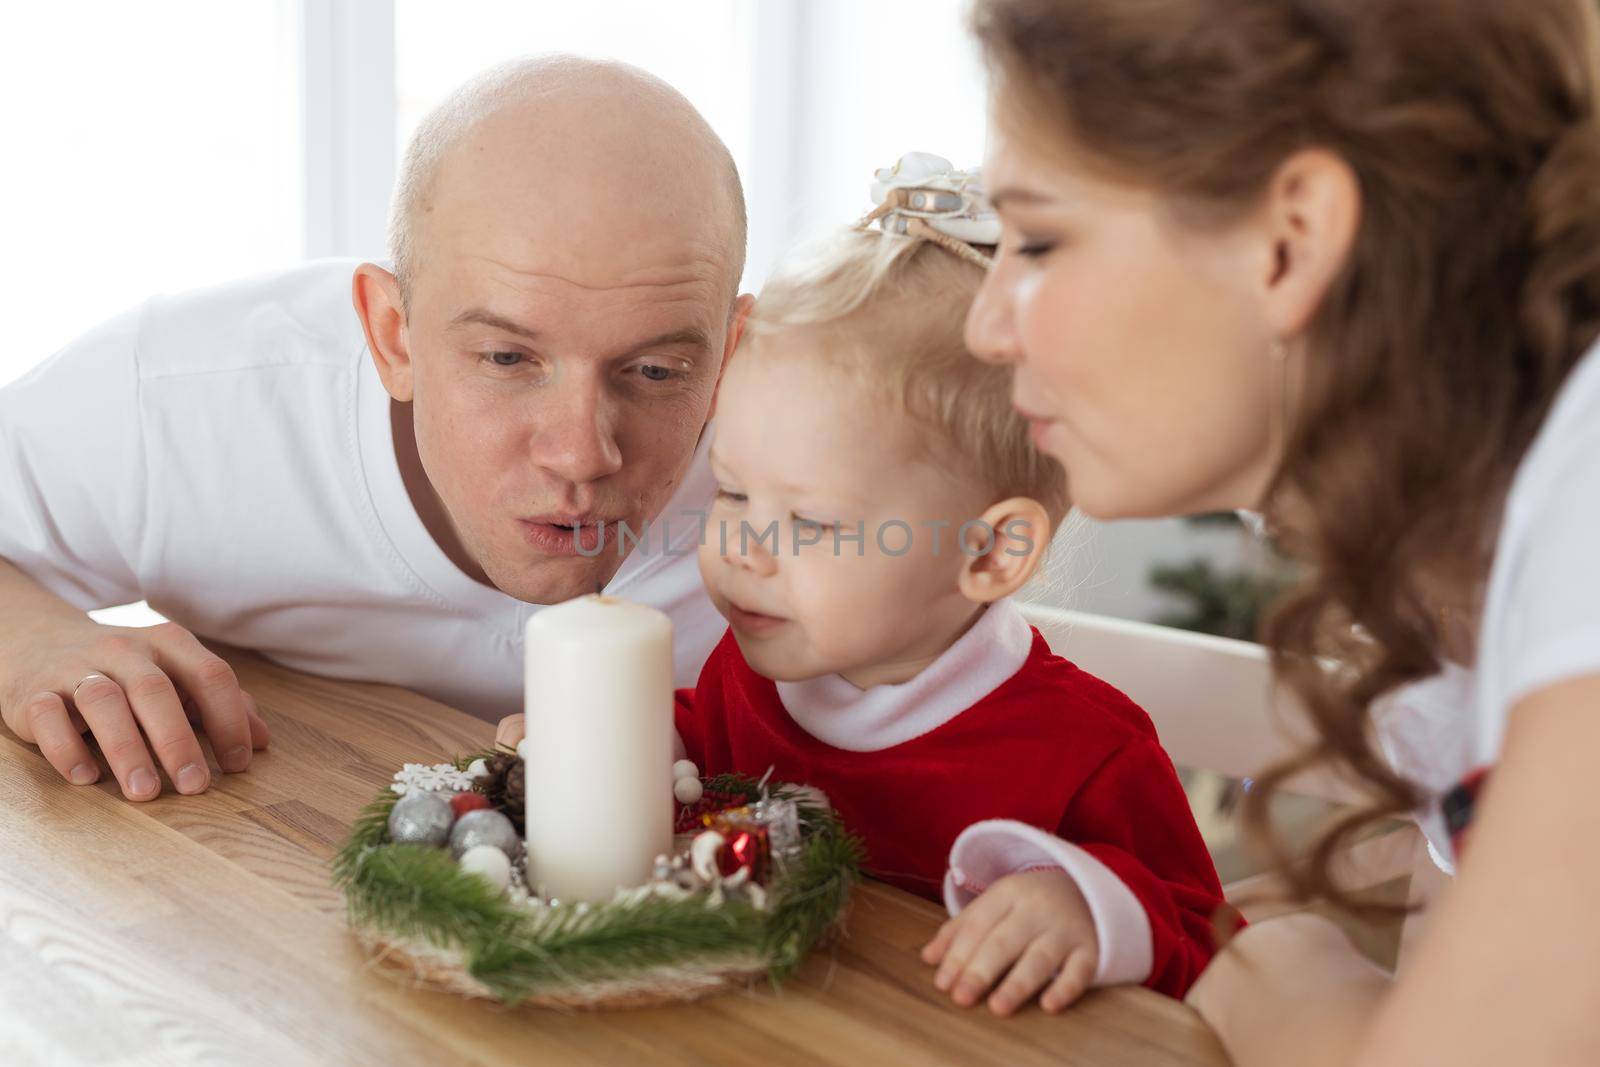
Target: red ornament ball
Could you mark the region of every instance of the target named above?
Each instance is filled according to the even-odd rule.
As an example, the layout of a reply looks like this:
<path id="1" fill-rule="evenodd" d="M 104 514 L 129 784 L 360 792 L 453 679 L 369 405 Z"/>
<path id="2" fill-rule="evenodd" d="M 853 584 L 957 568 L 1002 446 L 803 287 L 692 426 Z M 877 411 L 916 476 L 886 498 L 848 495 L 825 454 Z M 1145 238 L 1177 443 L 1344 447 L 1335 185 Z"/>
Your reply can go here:
<path id="1" fill-rule="evenodd" d="M 766 877 L 770 852 L 767 833 L 764 827 L 748 830 L 740 830 L 732 834 L 718 856 L 720 873 L 726 878 L 742 867 L 750 869 L 750 877 L 753 881 L 764 882 Z"/>
<path id="2" fill-rule="evenodd" d="M 469 811 L 490 808 L 490 802 L 488 798 L 479 792 L 458 792 L 451 798 L 450 803 L 456 818 L 460 818 Z"/>

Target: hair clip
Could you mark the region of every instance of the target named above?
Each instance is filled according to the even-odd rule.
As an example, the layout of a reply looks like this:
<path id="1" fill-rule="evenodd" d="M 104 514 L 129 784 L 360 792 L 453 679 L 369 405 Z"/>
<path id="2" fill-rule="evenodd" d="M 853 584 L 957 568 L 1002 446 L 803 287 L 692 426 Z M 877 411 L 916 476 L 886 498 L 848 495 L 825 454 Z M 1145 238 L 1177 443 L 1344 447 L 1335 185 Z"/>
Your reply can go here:
<path id="1" fill-rule="evenodd" d="M 866 228 L 876 221 L 884 232 L 921 237 L 987 269 L 992 263 L 991 257 L 975 246 L 997 244 L 1001 235 L 998 217 L 984 194 L 980 170 L 956 171 L 950 161 L 930 153 L 914 152 L 902 156 L 893 167 L 876 170 L 870 194 L 876 206 L 859 221 Z"/>

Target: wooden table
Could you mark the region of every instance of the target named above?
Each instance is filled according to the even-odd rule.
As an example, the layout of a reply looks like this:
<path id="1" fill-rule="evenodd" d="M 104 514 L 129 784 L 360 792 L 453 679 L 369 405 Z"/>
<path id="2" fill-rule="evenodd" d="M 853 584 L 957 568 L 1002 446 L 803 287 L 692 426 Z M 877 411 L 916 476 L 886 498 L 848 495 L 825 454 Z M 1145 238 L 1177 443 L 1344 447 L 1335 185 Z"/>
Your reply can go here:
<path id="1" fill-rule="evenodd" d="M 533 1063 L 770 1064 L 1225 1064 L 1217 1041 L 1187 1006 L 1138 988 L 1097 992 L 1060 1017 L 1031 1008 L 1008 1020 L 954 1006 L 935 990 L 916 952 L 943 919 L 940 908 L 875 882 L 857 889 L 844 938 L 813 957 L 780 992 L 762 988 L 669 1008 L 578 1015 L 504 1008 L 405 987 L 373 972 L 344 926 L 340 896 L 330 887 L 327 864 L 355 815 L 404 761 L 436 761 L 492 742 L 492 726 L 401 689 L 324 680 L 284 669 L 248 653 L 222 648 L 274 731 L 272 745 L 245 775 L 217 775 L 208 794 L 135 804 L 122 801 L 108 772 L 96 787 L 70 787 L 33 750 L 0 727 L 0 1064 L 43 1064 L 501 1065 Z"/>

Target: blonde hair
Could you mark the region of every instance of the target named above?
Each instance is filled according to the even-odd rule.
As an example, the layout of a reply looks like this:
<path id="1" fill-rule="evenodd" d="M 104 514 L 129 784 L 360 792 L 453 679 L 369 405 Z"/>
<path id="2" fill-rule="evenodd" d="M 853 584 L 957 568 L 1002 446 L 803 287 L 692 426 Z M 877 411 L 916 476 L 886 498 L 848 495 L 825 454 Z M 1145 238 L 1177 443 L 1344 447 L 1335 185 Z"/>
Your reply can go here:
<path id="1" fill-rule="evenodd" d="M 844 343 L 824 346 L 828 358 L 886 396 L 925 430 L 931 447 L 995 492 L 995 501 L 1018 495 L 1035 499 L 1045 508 L 1053 529 L 1058 528 L 1070 505 L 1063 467 L 1031 446 L 1025 421 L 1011 408 L 1011 370 L 980 362 L 965 348 L 964 318 L 983 281 L 984 269 L 920 238 L 853 228 L 836 232 L 786 258 L 759 293 L 741 347 L 740 358 L 759 357 L 765 339 L 793 330 L 823 328 Z"/>

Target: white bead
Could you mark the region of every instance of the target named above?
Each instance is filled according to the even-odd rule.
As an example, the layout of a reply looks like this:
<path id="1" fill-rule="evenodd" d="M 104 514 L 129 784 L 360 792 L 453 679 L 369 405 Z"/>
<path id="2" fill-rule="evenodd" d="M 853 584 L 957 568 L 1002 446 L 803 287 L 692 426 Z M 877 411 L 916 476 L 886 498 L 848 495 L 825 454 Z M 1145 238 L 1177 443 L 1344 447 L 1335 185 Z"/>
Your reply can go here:
<path id="1" fill-rule="evenodd" d="M 510 861 L 502 850 L 490 845 L 479 845 L 469 849 L 460 856 L 459 865 L 464 870 L 484 878 L 497 891 L 504 891 L 509 884 L 511 870 Z"/>
<path id="2" fill-rule="evenodd" d="M 680 777 L 674 783 L 673 790 L 675 798 L 682 804 L 691 805 L 698 802 L 702 797 L 704 792 L 702 782 L 696 777 Z"/>
<path id="3" fill-rule="evenodd" d="M 699 778 L 699 769 L 693 761 L 686 759 L 680 759 L 673 764 L 672 773 L 674 780 L 685 778 Z"/>
<path id="4" fill-rule="evenodd" d="M 529 757 L 531 751 L 529 747 L 529 738 L 525 738 L 518 742 L 516 748 L 517 755 L 521 757 L 526 761 Z"/>
<path id="5" fill-rule="evenodd" d="M 477 758 L 470 762 L 466 768 L 466 773 L 469 778 L 474 779 L 478 779 L 487 776 L 488 770 L 486 760 L 482 758 Z"/>

